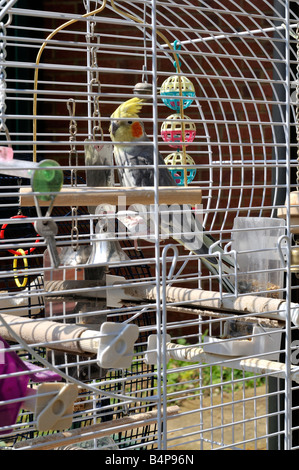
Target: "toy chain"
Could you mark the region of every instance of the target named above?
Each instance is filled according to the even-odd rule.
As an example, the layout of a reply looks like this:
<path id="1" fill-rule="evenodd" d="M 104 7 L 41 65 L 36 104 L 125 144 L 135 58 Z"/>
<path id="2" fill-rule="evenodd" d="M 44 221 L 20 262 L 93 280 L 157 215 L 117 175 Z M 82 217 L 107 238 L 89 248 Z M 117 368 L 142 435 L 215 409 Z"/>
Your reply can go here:
<path id="1" fill-rule="evenodd" d="M 69 159 L 69 165 L 71 169 L 71 186 L 77 186 L 77 177 L 78 159 L 78 155 L 75 143 L 76 139 L 77 131 L 77 123 L 74 118 L 75 116 L 75 101 L 71 98 L 67 103 L 67 107 L 69 112 L 70 118 L 69 132 L 70 134 L 69 140 L 70 144 Z M 76 251 L 78 247 L 79 233 L 77 222 L 78 207 L 72 207 L 71 211 L 72 215 L 72 223 L 71 234 L 72 248 Z M 75 157 L 75 162 L 73 162 L 73 157 Z"/>
<path id="2" fill-rule="evenodd" d="M 92 46 L 90 53 L 91 57 L 90 85 L 90 87 L 93 99 L 93 111 L 92 115 L 93 119 L 93 127 L 92 131 L 93 135 L 93 139 L 96 140 L 98 134 L 100 134 L 100 140 L 103 140 L 103 131 L 101 125 L 100 101 L 101 91 L 101 85 L 99 77 L 98 67 L 97 60 L 97 54 L 99 47 L 100 40 L 100 36 L 95 34 L 94 29 L 95 24 L 91 22 L 91 33 L 90 40 L 92 41 L 96 39 L 96 45 Z"/>
<path id="3" fill-rule="evenodd" d="M 69 131 L 70 135 L 69 140 L 70 144 L 69 161 L 69 165 L 71 169 L 71 186 L 77 186 L 77 172 L 78 160 L 78 156 L 75 143 L 76 139 L 77 131 L 77 124 L 74 118 L 75 116 L 75 101 L 71 98 L 67 103 L 67 107 L 71 120 L 70 119 Z M 73 157 L 75 157 L 75 162 L 72 161 Z"/>

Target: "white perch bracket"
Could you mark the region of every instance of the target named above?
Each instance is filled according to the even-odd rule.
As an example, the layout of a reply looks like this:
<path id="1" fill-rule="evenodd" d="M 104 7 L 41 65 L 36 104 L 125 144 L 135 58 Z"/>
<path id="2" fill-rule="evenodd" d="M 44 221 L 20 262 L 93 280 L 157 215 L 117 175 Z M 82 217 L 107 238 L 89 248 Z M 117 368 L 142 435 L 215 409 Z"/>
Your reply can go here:
<path id="1" fill-rule="evenodd" d="M 80 347 L 86 351 L 92 351 L 97 353 L 97 362 L 100 367 L 105 368 L 121 369 L 128 368 L 131 366 L 134 350 L 134 346 L 139 334 L 139 330 L 138 326 L 134 324 L 106 322 L 101 325 L 100 333 L 99 331 L 86 330 L 80 337 Z"/>
<path id="2" fill-rule="evenodd" d="M 32 395 L 27 397 L 26 401 L 24 403 L 24 409 L 34 412 L 36 424 L 36 429 L 39 431 L 48 431 L 53 430 L 58 431 L 62 431 L 70 428 L 72 424 L 74 403 L 78 396 L 78 388 L 76 384 L 52 382 L 46 382 L 39 385 Z"/>

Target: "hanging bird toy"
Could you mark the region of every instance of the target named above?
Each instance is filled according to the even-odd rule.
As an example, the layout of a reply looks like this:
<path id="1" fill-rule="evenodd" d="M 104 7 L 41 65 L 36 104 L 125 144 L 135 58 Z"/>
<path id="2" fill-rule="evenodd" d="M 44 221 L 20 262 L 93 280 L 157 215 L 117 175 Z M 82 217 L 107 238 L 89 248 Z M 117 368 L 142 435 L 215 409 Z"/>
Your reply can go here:
<path id="1" fill-rule="evenodd" d="M 179 114 L 173 114 L 168 116 L 166 120 L 162 123 L 161 130 L 161 135 L 164 141 L 164 142 L 168 143 L 170 147 L 182 148 L 182 143 L 185 143 L 185 145 L 194 141 L 196 133 L 196 128 L 195 123 L 191 121 L 189 117 L 185 115 L 184 118 L 184 126 L 183 124 L 180 119 L 181 119 Z"/>
<path id="2" fill-rule="evenodd" d="M 194 141 L 196 134 L 196 127 L 189 117 L 184 115 L 183 110 L 191 105 L 195 96 L 195 90 L 191 81 L 186 77 L 179 75 L 169 76 L 163 83 L 160 92 L 163 103 L 170 108 L 175 110 L 176 114 L 171 115 L 162 123 L 161 130 L 161 135 L 164 141 L 171 147 L 175 147 L 177 151 L 170 154 L 164 159 L 165 164 L 174 167 L 169 170 L 176 183 L 180 186 L 185 186 L 192 182 L 196 174 L 195 163 L 191 156 L 186 153 L 186 146 L 190 143 Z M 177 72 L 180 72 L 181 63 L 178 59 L 178 54 L 176 54 L 176 59 L 173 64 Z M 181 45 L 176 40 L 174 43 L 174 51 L 181 49 Z M 193 165 L 193 167 L 186 169 L 186 165 Z M 188 97 L 188 99 L 183 98 Z"/>
<path id="3" fill-rule="evenodd" d="M 180 96 L 181 94 L 184 98 L 182 101 L 183 105 L 183 109 L 188 108 L 192 103 L 194 99 L 195 95 L 195 90 L 193 85 L 191 81 L 187 77 L 183 76 L 174 75 L 169 77 L 165 80 L 161 86 L 160 92 L 162 99 L 163 103 L 171 109 L 178 111 L 180 110 Z M 180 81 L 181 83 L 182 92 L 180 93 Z"/>
<path id="4" fill-rule="evenodd" d="M 185 76 L 178 75 L 174 75 L 169 77 L 162 83 L 160 91 L 161 97 L 164 104 L 170 108 L 178 112 L 181 110 L 181 103 L 182 101 L 182 108 L 185 109 L 189 107 L 192 103 L 196 94 L 194 87 L 191 81 Z M 178 74 L 180 71 L 181 61 L 175 60 L 173 64 Z M 181 49 L 181 45 L 179 45 L 177 39 L 174 43 L 174 50 L 176 51 Z M 182 100 L 181 97 L 187 98 Z M 178 54 L 176 54 L 176 55 L 178 59 Z"/>
<path id="5" fill-rule="evenodd" d="M 182 151 L 177 151 L 168 155 L 164 160 L 166 165 L 170 165 L 176 168 L 170 168 L 169 170 L 171 174 L 177 185 L 182 186 L 184 185 L 184 167 L 180 167 L 180 165 L 184 165 L 183 161 L 186 160 L 185 164 L 190 165 L 190 168 L 187 168 L 187 184 L 192 182 L 196 174 L 196 169 L 191 165 L 195 166 L 195 162 L 191 156 L 187 154 L 183 155 Z"/>

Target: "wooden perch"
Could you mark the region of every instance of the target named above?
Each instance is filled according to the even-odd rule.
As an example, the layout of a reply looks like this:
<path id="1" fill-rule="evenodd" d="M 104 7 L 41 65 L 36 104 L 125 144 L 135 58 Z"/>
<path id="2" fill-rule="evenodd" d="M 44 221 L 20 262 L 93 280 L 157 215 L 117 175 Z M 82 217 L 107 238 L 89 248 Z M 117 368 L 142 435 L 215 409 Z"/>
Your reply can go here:
<path id="1" fill-rule="evenodd" d="M 103 203 L 119 206 L 129 206 L 136 203 L 147 205 L 155 203 L 155 191 L 153 187 L 129 188 L 90 187 L 84 186 L 72 187 L 64 186 L 56 196 L 54 202 L 54 206 L 97 206 Z M 159 204 L 181 204 L 196 205 L 201 203 L 202 199 L 202 190 L 197 187 L 159 187 Z M 22 187 L 19 192 L 20 196 L 20 207 L 26 207 L 34 206 L 35 202 L 31 187 Z M 49 201 L 40 200 L 39 203 L 42 206 L 49 206 Z"/>
<path id="2" fill-rule="evenodd" d="M 38 320 L 3 314 L 2 316 L 11 329 L 28 344 L 42 344 L 51 349 L 80 354 L 97 354 L 98 348 L 98 338 L 99 332 L 79 325 L 65 324 L 43 319 Z M 197 314 L 202 315 L 200 308 L 205 309 L 209 308 L 217 311 L 246 314 L 253 316 L 261 316 L 272 319 L 285 321 L 285 311 L 286 307 L 284 299 L 275 299 L 250 295 L 237 298 L 230 296 L 222 296 L 217 292 L 168 286 L 166 286 L 166 301 L 171 307 L 184 308 L 189 306 L 198 310 Z M 109 286 L 120 301 L 156 301 L 157 295 L 157 289 L 154 285 L 144 286 L 140 285 L 126 286 L 121 277 L 117 285 Z M 72 288 L 77 284 L 58 281 L 48 285 L 52 295 L 59 293 L 59 289 Z M 0 326 L 0 336 L 7 341 L 15 341 L 13 334 L 4 326 Z M 93 296 L 97 289 L 93 288 L 83 289 L 82 296 L 87 298 L 90 291 Z M 292 321 L 298 314 L 298 307 L 292 303 Z M 97 291 L 105 296 L 106 289 Z"/>
<path id="3" fill-rule="evenodd" d="M 127 417 L 110 421 L 91 425 L 67 431 L 39 437 L 32 439 L 16 443 L 14 449 L 30 448 L 27 450 L 48 450 L 57 448 L 62 443 L 64 445 L 77 443 L 110 435 L 114 433 L 124 432 L 133 429 L 147 425 L 154 424 L 158 417 L 158 410 L 154 410 L 148 412 L 133 414 Z M 167 418 L 178 414 L 180 410 L 178 406 L 167 407 Z"/>
<path id="4" fill-rule="evenodd" d="M 204 348 L 195 346 L 186 347 L 182 347 L 182 345 L 166 342 L 167 351 L 172 359 L 181 360 L 189 362 L 195 362 L 214 365 L 212 364 L 220 363 L 229 367 L 264 375 L 265 374 L 275 375 L 275 377 L 284 379 L 286 376 L 286 365 L 283 363 L 256 357 L 244 358 L 208 353 L 205 352 Z M 291 366 L 290 372 L 293 381 L 299 384 L 299 372 L 297 366 Z"/>
<path id="5" fill-rule="evenodd" d="M 242 323 L 257 323 L 262 326 L 270 328 L 280 328 L 284 326 L 284 322 L 278 320 L 268 319 L 268 318 L 243 315 L 236 316 L 236 312 L 232 313 L 221 311 L 203 309 L 168 305 L 166 311 L 179 313 L 184 314 L 200 316 L 212 318 L 222 320 L 229 319 L 233 318 L 235 322 Z"/>
<path id="6" fill-rule="evenodd" d="M 63 301 L 67 300 L 68 297 L 74 300 L 80 299 L 81 301 L 85 300 L 106 299 L 106 289 L 97 289 L 105 286 L 104 282 L 100 281 L 92 280 L 55 280 L 53 281 L 45 281 L 44 286 L 46 292 L 45 296 L 48 301 L 56 301 L 58 300 Z"/>
<path id="7" fill-rule="evenodd" d="M 264 297 L 252 294 L 240 296 L 236 298 L 231 295 L 225 295 L 221 296 L 219 292 L 210 291 L 199 289 L 193 289 L 182 287 L 166 286 L 166 303 L 179 308 L 189 307 L 207 309 L 212 309 L 223 312 L 235 312 L 239 314 L 244 314 L 257 316 L 261 315 L 266 318 L 285 321 L 285 300 L 268 297 Z M 108 285 L 109 289 L 88 289 L 76 292 L 76 297 L 93 298 L 105 298 L 107 294 L 107 305 L 109 308 L 109 298 L 113 296 L 113 299 L 120 303 L 127 301 L 135 302 L 156 301 L 157 297 L 157 290 L 155 285 L 140 285 L 128 286 L 125 278 L 121 277 L 112 285 Z M 54 281 L 46 284 L 46 289 L 50 296 L 59 296 L 61 291 L 68 296 L 66 288 L 72 286 L 64 281 Z M 293 323 L 297 324 L 296 318 L 298 309 L 296 304 L 291 304 L 292 310 L 291 315 Z M 162 287 L 160 289 L 160 296 L 164 295 Z M 69 295 L 74 295 L 74 291 L 70 291 Z"/>
<path id="8" fill-rule="evenodd" d="M 239 365 L 240 369 L 252 372 L 255 374 L 269 374 L 273 375 L 278 378 L 285 379 L 286 377 L 286 365 L 283 363 L 268 360 L 260 358 L 256 358 L 248 358 L 240 360 L 240 364 Z M 299 382 L 299 374 L 298 367 L 291 365 L 290 372 L 292 380 L 298 384 Z"/>
<path id="9" fill-rule="evenodd" d="M 243 314 L 260 315 L 270 318 L 285 321 L 285 316 L 283 308 L 285 304 L 285 300 L 258 296 L 256 295 L 245 295 L 236 298 L 232 296 L 226 295 L 221 296 L 219 292 L 208 291 L 199 289 L 191 289 L 179 287 L 166 286 L 166 302 L 172 304 L 181 304 L 182 307 L 190 305 L 194 307 L 209 308 L 232 312 L 238 312 Z M 123 288 L 128 299 L 130 293 L 131 298 L 147 300 L 156 300 L 157 296 L 157 291 L 155 286 L 139 286 L 137 285 L 130 288 Z M 162 287 L 160 289 L 160 296 L 164 295 Z M 293 308 L 296 305 L 292 304 Z"/>
<path id="10" fill-rule="evenodd" d="M 79 354 L 97 354 L 97 343 L 95 339 L 91 341 L 85 338 L 93 337 L 99 335 L 99 331 L 91 330 L 77 325 L 60 323 L 46 320 L 36 320 L 5 314 L 1 314 L 3 318 L 13 331 L 17 335 L 28 344 L 42 344 L 50 349 Z M 0 325 L 0 336 L 7 341 L 17 342 L 13 335 L 4 325 Z"/>

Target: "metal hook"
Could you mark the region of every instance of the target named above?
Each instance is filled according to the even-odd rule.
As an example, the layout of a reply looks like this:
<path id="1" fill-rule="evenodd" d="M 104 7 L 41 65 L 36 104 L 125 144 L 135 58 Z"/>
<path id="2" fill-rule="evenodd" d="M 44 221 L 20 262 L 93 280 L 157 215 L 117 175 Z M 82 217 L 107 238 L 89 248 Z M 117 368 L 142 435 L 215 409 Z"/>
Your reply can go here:
<path id="1" fill-rule="evenodd" d="M 8 15 L 8 19 L 4 26 L 6 27 L 11 25 L 13 16 L 10 12 Z"/>
<path id="2" fill-rule="evenodd" d="M 143 65 L 143 69 L 142 80 L 143 83 L 148 83 L 148 75 L 147 66 L 145 65 Z"/>
<path id="3" fill-rule="evenodd" d="M 97 140 L 98 133 L 100 133 L 100 140 L 103 141 L 104 139 L 104 135 L 102 127 L 99 124 L 98 126 L 94 126 L 93 129 L 93 140 Z"/>
<path id="4" fill-rule="evenodd" d="M 297 40 L 298 40 L 298 36 L 290 27 L 289 32 L 290 36 Z M 286 31 L 287 29 L 287 28 L 285 24 L 283 23 L 282 22 L 281 27 L 283 27 Z"/>
<path id="5" fill-rule="evenodd" d="M 67 101 L 67 108 L 69 112 L 70 117 L 74 117 L 75 115 L 75 110 L 76 104 L 74 99 L 72 98 Z M 72 108 L 71 106 L 72 104 Z"/>
<path id="6" fill-rule="evenodd" d="M 178 255 L 178 250 L 176 246 L 172 244 L 169 244 L 164 247 L 162 254 L 162 278 L 165 282 L 166 278 L 171 279 L 173 275 L 177 263 Z M 174 254 L 172 261 L 172 262 L 168 275 L 166 275 L 166 259 L 167 253 L 170 248 L 173 250 Z"/>
<path id="7" fill-rule="evenodd" d="M 0 134 L 3 133 L 5 134 L 7 142 L 8 147 L 12 148 L 11 139 L 9 131 L 5 123 L 4 122 L 0 122 Z"/>
<path id="8" fill-rule="evenodd" d="M 13 7 L 17 0 L 10 0 L 7 4 L 7 5 L 2 8 L 0 15 L 0 20 L 1 20 L 6 16 L 4 15 L 8 14 L 8 22 L 7 24 L 9 25 L 11 21 L 10 17 L 13 15 L 11 13 L 7 13 L 9 9 Z"/>

